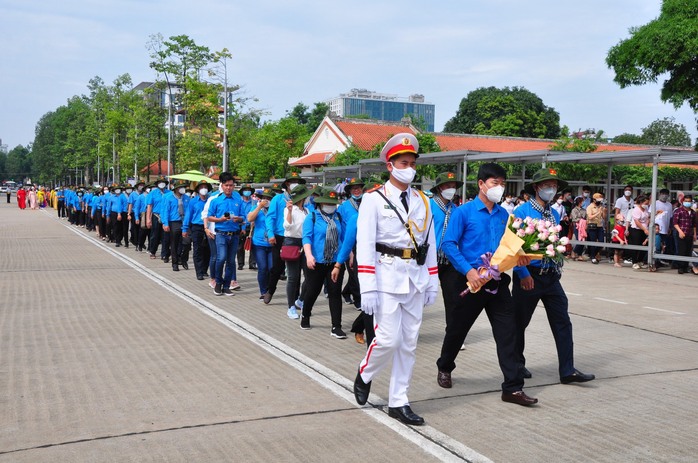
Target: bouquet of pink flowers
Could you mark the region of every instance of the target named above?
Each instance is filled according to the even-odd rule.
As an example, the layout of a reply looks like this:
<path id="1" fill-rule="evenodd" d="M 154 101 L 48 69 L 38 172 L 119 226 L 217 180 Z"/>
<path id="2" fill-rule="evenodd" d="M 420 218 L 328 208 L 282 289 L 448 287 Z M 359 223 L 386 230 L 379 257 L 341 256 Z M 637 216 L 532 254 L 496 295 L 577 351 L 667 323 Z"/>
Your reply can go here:
<path id="1" fill-rule="evenodd" d="M 568 237 L 559 237 L 561 227 L 545 220 L 529 218 L 521 219 L 511 215 L 506 228 L 498 246 L 494 253 L 488 253 L 480 257 L 483 264 L 477 269 L 482 278 L 499 280 L 501 272 L 509 270 L 517 265 L 520 256 L 525 255 L 533 259 L 539 259 L 548 258 L 558 262 L 562 260 L 562 256 L 569 241 Z M 461 297 L 470 292 L 476 292 L 469 286 L 461 293 Z"/>
<path id="2" fill-rule="evenodd" d="M 546 220 L 527 217 L 525 219 L 517 218 L 509 222 L 508 228 L 524 241 L 521 250 L 526 254 L 540 256 L 537 258 L 547 258 L 559 263 L 563 258 L 563 254 L 566 250 L 566 245 L 570 243 L 568 238 L 559 236 L 562 227 Z"/>

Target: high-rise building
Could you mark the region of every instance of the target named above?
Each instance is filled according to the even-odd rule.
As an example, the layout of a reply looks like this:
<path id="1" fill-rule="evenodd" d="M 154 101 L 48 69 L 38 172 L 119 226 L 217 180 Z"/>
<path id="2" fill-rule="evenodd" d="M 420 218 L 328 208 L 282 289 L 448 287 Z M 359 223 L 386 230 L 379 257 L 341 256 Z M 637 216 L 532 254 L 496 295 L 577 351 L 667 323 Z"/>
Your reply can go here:
<path id="1" fill-rule="evenodd" d="M 362 116 L 372 119 L 397 122 L 408 116 L 412 119 L 412 123 L 419 126 L 423 120 L 425 131 L 434 132 L 435 104 L 426 103 L 423 94 L 414 94 L 406 98 L 391 94 L 384 94 L 362 89 L 352 89 L 349 93 L 345 93 L 326 101 L 329 106 L 329 110 L 337 116 L 347 118 Z"/>

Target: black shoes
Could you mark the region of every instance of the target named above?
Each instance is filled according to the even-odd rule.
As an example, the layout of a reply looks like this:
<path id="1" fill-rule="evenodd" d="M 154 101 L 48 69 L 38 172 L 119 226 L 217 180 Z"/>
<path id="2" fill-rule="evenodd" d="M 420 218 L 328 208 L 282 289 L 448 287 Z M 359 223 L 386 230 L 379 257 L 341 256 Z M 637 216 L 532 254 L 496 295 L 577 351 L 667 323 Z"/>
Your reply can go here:
<path id="1" fill-rule="evenodd" d="M 422 425 L 426 422 L 423 418 L 415 414 L 411 409 L 409 405 L 407 405 L 400 407 L 389 407 L 388 411 L 388 415 L 393 418 L 397 419 L 403 423 L 416 426 Z"/>
<path id="2" fill-rule="evenodd" d="M 501 397 L 502 401 L 516 404 L 524 406 L 528 406 L 536 404 L 538 401 L 538 399 L 527 396 L 521 389 L 520 391 L 510 392 L 503 392 Z"/>
<path id="3" fill-rule="evenodd" d="M 172 270 L 176 272 L 180 271 L 179 270 L 179 268 L 178 264 L 172 264 Z"/>
<path id="4" fill-rule="evenodd" d="M 595 375 L 591 374 L 585 374 L 575 369 L 573 374 L 565 376 L 560 378 L 561 384 L 569 384 L 577 382 L 580 383 L 591 381 L 595 379 Z"/>
<path id="5" fill-rule="evenodd" d="M 353 389 L 354 395 L 356 400 L 359 405 L 365 405 L 368 399 L 370 392 L 371 382 L 365 384 L 361 376 L 357 371 L 357 375 L 355 380 Z"/>
<path id="6" fill-rule="evenodd" d="M 451 373 L 449 372 L 439 370 L 437 376 L 437 382 L 440 387 L 445 388 L 452 388 L 452 384 Z"/>
<path id="7" fill-rule="evenodd" d="M 532 378 L 532 374 L 527 368 L 523 367 L 522 371 L 522 375 L 524 379 L 528 379 Z"/>
<path id="8" fill-rule="evenodd" d="M 185 270 L 189 270 L 188 264 L 185 262 L 184 262 L 180 264 L 183 269 Z"/>

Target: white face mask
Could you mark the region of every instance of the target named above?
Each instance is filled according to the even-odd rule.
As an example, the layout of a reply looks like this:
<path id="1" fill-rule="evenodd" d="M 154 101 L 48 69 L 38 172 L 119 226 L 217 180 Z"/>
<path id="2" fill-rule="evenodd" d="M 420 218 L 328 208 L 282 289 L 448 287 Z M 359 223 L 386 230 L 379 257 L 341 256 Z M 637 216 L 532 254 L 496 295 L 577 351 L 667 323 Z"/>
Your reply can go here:
<path id="1" fill-rule="evenodd" d="M 145 191 L 147 193 L 149 193 L 151 190 L 151 188 L 146 188 Z"/>
<path id="2" fill-rule="evenodd" d="M 557 192 L 557 188 L 555 187 L 547 187 L 539 190 L 538 189 L 538 194 L 541 200 L 547 202 L 551 201 Z"/>
<path id="3" fill-rule="evenodd" d="M 184 187 L 180 187 L 178 190 L 179 194 L 184 194 L 186 192 L 186 188 Z"/>
<path id="4" fill-rule="evenodd" d="M 402 169 L 397 168 L 393 163 L 393 169 L 391 175 L 399 182 L 405 184 L 410 184 L 413 180 L 416 174 L 416 170 L 410 167 Z"/>
<path id="5" fill-rule="evenodd" d="M 200 188 L 199 190 L 199 194 L 205 196 L 207 195 L 208 191 L 208 189 L 206 188 Z"/>
<path id="6" fill-rule="evenodd" d="M 625 192 L 624 190 L 624 194 L 626 197 L 630 197 L 632 195 L 632 191 L 626 190 Z"/>
<path id="7" fill-rule="evenodd" d="M 558 205 L 562 205 L 563 201 L 562 199 L 558 199 L 557 202 Z"/>
<path id="8" fill-rule="evenodd" d="M 126 189 L 126 193 L 130 194 L 133 190 L 129 188 L 130 189 Z"/>
<path id="9" fill-rule="evenodd" d="M 160 189 L 164 189 L 166 185 L 166 183 L 162 182 L 161 182 L 157 184 L 158 188 Z"/>
<path id="10" fill-rule="evenodd" d="M 588 198 L 589 197 L 589 193 L 587 192 L 583 192 L 583 196 L 584 198 Z"/>
<path id="11" fill-rule="evenodd" d="M 104 193 L 108 193 L 109 190 L 108 189 L 104 189 L 103 192 Z"/>
<path id="12" fill-rule="evenodd" d="M 441 195 L 447 200 L 449 201 L 454 197 L 456 192 L 456 188 L 448 188 L 441 191 Z"/>
<path id="13" fill-rule="evenodd" d="M 504 193 L 505 188 L 500 185 L 487 189 L 486 196 L 488 200 L 496 204 L 500 202 L 502 197 Z"/>
<path id="14" fill-rule="evenodd" d="M 292 191 L 300 184 L 298 183 L 289 183 L 289 190 Z"/>
<path id="15" fill-rule="evenodd" d="M 333 214 L 336 210 L 337 206 L 335 205 L 323 204 L 321 207 L 322 212 L 323 212 L 326 214 Z"/>
<path id="16" fill-rule="evenodd" d="M 114 193 L 118 195 L 119 194 L 121 193 L 121 189 L 116 189 L 115 188 Z"/>

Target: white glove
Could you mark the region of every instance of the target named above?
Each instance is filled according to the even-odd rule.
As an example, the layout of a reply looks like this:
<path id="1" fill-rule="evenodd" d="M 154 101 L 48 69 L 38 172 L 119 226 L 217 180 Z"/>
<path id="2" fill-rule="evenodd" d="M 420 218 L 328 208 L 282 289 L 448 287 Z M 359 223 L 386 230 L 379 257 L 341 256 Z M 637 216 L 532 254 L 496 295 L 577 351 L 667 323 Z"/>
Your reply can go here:
<path id="1" fill-rule="evenodd" d="M 361 293 L 361 310 L 368 315 L 373 315 L 374 311 L 378 308 L 379 298 L 377 291 L 370 291 L 365 293 Z"/>
<path id="2" fill-rule="evenodd" d="M 429 306 L 435 303 L 437 296 L 437 291 L 426 291 L 424 300 L 424 304 L 425 306 Z"/>

